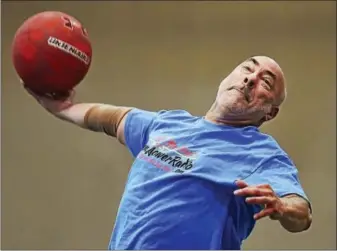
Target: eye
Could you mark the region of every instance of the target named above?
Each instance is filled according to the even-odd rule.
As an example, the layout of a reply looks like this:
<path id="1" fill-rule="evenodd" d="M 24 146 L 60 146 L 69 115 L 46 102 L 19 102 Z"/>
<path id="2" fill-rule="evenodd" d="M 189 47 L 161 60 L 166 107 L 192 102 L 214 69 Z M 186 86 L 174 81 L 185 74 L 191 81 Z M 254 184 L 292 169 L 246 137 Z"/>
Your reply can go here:
<path id="1" fill-rule="evenodd" d="M 268 87 L 268 90 L 270 90 L 272 86 L 271 83 L 271 81 L 265 78 L 264 80 L 263 78 L 264 84 L 264 85 L 267 89 Z"/>
<path id="2" fill-rule="evenodd" d="M 252 68 L 248 66 L 243 66 L 243 70 L 244 69 L 247 71 L 252 72 Z"/>

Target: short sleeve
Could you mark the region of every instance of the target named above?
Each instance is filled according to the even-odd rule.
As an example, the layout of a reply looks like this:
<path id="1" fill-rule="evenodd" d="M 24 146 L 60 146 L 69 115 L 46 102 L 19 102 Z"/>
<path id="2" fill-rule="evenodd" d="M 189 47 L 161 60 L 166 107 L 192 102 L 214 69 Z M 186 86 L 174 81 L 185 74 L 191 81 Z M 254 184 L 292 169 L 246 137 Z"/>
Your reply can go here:
<path id="1" fill-rule="evenodd" d="M 143 148 L 148 140 L 149 134 L 151 130 L 150 128 L 154 121 L 157 114 L 156 112 L 151 112 L 135 108 L 130 111 L 127 115 L 124 129 L 125 143 L 127 147 L 135 158 Z"/>
<path id="2" fill-rule="evenodd" d="M 311 206 L 309 200 L 302 187 L 298 175 L 298 171 L 297 169 L 289 157 L 285 155 L 278 155 L 270 158 L 255 170 L 256 171 L 249 176 L 244 180 L 250 185 L 268 184 L 272 187 L 276 194 L 280 197 L 287 196 L 285 195 L 295 194 L 303 198 L 308 201 L 310 208 Z"/>

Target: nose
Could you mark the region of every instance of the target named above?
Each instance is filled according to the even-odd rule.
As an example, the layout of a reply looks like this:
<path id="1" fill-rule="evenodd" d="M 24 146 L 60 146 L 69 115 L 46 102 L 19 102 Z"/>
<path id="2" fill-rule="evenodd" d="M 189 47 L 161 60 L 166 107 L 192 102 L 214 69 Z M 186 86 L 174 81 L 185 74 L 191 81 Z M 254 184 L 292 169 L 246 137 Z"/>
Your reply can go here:
<path id="1" fill-rule="evenodd" d="M 249 78 L 247 76 L 244 80 L 244 82 L 249 89 L 252 89 L 255 85 L 257 80 L 255 80 L 257 79 L 253 77 Z"/>

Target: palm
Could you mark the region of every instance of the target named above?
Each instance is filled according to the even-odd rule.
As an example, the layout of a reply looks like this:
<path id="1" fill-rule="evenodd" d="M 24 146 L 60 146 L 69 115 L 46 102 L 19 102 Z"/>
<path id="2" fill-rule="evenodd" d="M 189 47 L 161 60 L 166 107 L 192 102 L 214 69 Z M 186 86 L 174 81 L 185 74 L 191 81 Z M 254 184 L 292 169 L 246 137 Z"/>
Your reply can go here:
<path id="1" fill-rule="evenodd" d="M 73 104 L 73 99 L 75 94 L 74 90 L 69 91 L 67 94 L 61 97 L 54 94 L 39 95 L 35 93 L 26 86 L 24 84 L 24 87 L 31 96 L 35 98 L 38 103 L 48 111 L 54 114 L 56 114 L 69 107 Z"/>

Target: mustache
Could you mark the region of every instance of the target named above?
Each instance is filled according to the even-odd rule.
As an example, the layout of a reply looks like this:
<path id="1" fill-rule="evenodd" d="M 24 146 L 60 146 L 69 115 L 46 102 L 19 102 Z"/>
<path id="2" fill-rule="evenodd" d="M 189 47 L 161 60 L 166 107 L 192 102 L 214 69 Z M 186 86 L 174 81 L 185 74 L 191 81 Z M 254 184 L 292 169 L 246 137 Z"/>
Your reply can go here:
<path id="1" fill-rule="evenodd" d="M 250 102 L 251 100 L 251 90 L 248 86 L 238 87 L 232 86 L 234 87 L 231 87 L 227 90 L 232 90 L 234 89 L 242 93 L 244 96 L 247 102 Z"/>

